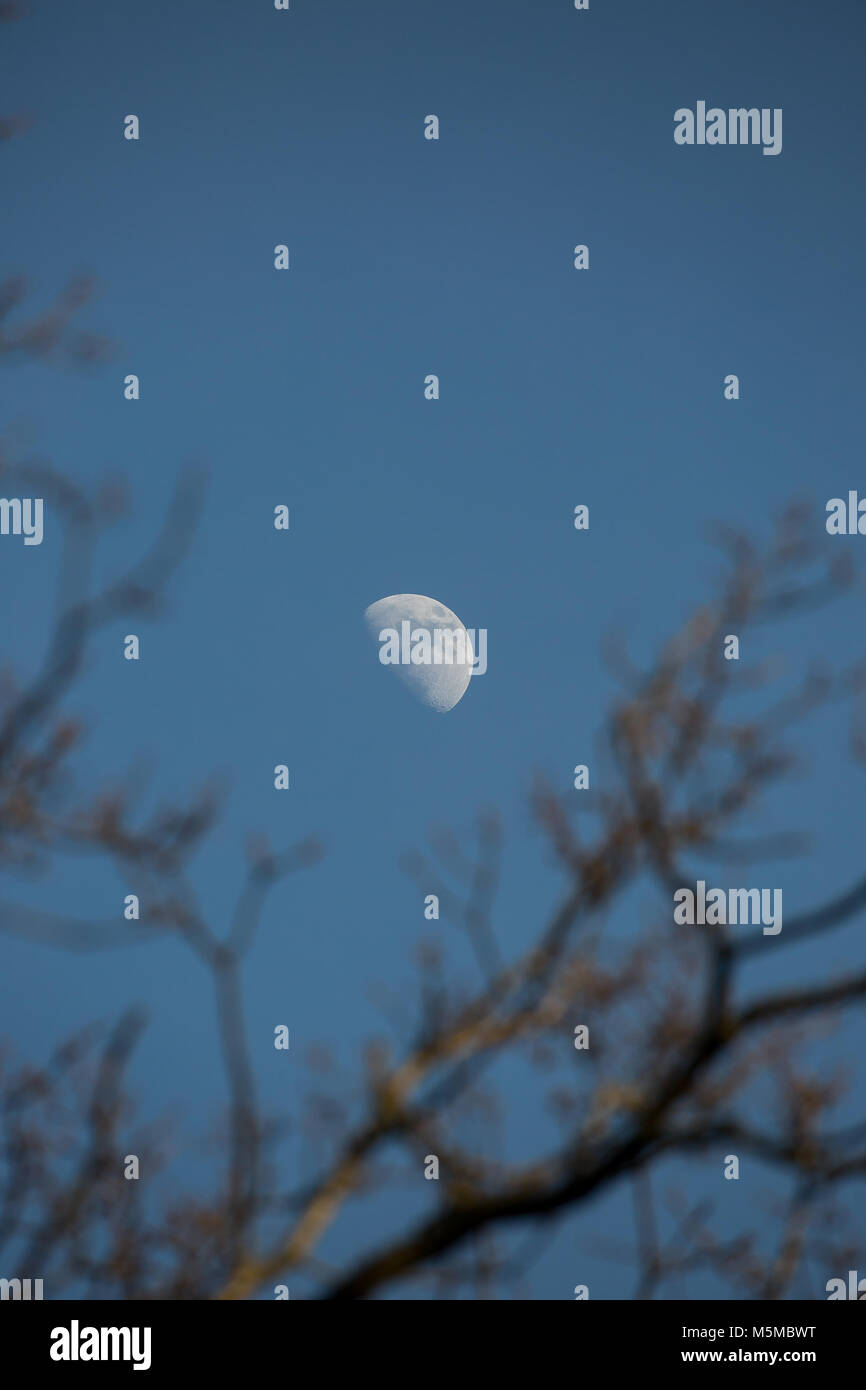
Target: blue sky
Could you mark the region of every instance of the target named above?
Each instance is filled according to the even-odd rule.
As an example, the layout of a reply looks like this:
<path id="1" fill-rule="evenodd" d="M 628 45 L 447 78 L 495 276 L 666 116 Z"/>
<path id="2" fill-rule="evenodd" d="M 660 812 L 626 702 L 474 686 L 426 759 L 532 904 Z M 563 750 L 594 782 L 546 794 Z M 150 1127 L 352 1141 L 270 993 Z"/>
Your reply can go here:
<path id="1" fill-rule="evenodd" d="M 40 5 L 4 33 L 4 109 L 33 111 L 36 124 L 4 147 L 3 271 L 27 270 L 44 303 L 79 269 L 96 274 L 101 290 L 85 321 L 119 341 L 116 362 L 90 374 L 22 366 L 0 380 L 0 424 L 82 481 L 120 471 L 132 485 L 135 508 L 104 547 L 106 574 L 139 552 L 160 522 L 180 466 L 195 457 L 210 471 L 205 516 L 165 619 L 142 627 L 142 661 L 121 660 L 122 624 L 100 636 L 72 705 L 92 726 L 83 776 L 96 780 L 149 766 L 145 797 L 162 803 L 221 770 L 234 787 L 228 811 L 200 860 L 197 884 L 215 923 L 224 920 L 243 873 L 242 836 L 262 829 L 279 845 L 317 831 L 329 856 L 273 895 L 247 979 L 263 1085 L 273 1101 L 297 1093 L 271 1049 L 273 1023 L 288 1022 L 296 1048 L 326 1038 L 349 1066 L 377 1018 L 365 982 L 404 982 L 423 904 L 396 861 L 439 823 L 465 833 L 479 807 L 500 807 L 511 843 L 499 932 L 512 949 L 541 918 L 556 889 L 525 800 L 534 771 L 567 789 L 575 762 L 590 761 L 612 686 L 598 653 L 602 634 L 623 625 L 645 656 L 706 593 L 714 572 L 713 523 L 748 523 L 760 533 L 792 497 L 815 505 L 862 485 L 863 146 L 862 61 L 866 14 L 859 3 L 594 0 L 585 14 L 563 1 L 295 1 L 285 15 L 262 0 Z M 100 958 L 70 959 L 4 937 L 0 993 L 1 1029 L 37 1057 L 57 1035 L 141 999 L 153 1016 L 134 1074 L 144 1109 L 176 1104 L 203 1126 L 223 1097 L 208 994 L 195 964 L 171 941 Z M 373 600 L 402 591 L 431 594 L 488 634 L 488 672 L 447 717 L 424 710 L 376 662 L 361 616 Z M 815 859 L 772 869 L 790 904 L 808 906 L 860 869 L 863 790 L 837 719 L 822 718 L 803 740 L 804 775 L 764 824 L 816 828 Z M 25 672 L 39 661 L 56 576 L 57 540 L 49 515 L 42 547 L 1 546 L 5 651 Z M 698 101 L 784 109 L 784 149 L 773 159 L 754 148 L 678 148 L 672 113 Z M 858 595 L 835 611 L 763 640 L 794 675 L 812 654 L 849 662 L 863 644 Z M 620 1270 L 589 1255 L 569 1222 L 534 1272 L 535 1297 L 564 1298 L 583 1274 L 598 1297 L 627 1297 Z M 135 886 L 77 861 L 20 894 L 104 919 Z M 628 1211 L 599 1209 L 589 1219 L 627 1233 Z M 570 518 L 577 502 L 591 506 L 591 530 L 576 534 Z M 835 939 L 814 960 L 843 966 L 849 957 Z M 290 765 L 291 792 L 272 791 L 272 767 Z M 272 531 L 273 506 L 291 507 L 291 532 Z M 123 401 L 125 373 L 141 376 L 141 401 Z M 274 244 L 289 244 L 291 271 L 274 272 Z M 590 271 L 572 269 L 574 244 L 589 244 Z M 121 138 L 128 112 L 141 117 L 140 142 Z M 738 373 L 742 399 L 723 400 L 723 378 Z M 422 139 L 426 114 L 440 116 L 440 141 Z M 426 374 L 440 375 L 441 400 L 424 401 Z M 518 1086 L 512 1098 L 518 1120 L 534 1103 Z"/>

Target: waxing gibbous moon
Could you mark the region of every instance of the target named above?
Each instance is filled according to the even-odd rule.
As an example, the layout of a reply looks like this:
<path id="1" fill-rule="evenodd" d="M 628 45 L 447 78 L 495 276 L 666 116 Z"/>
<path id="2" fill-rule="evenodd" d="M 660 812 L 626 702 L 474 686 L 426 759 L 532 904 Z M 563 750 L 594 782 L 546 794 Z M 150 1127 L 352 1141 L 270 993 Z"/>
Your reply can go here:
<path id="1" fill-rule="evenodd" d="M 387 662 L 417 698 L 428 707 L 440 713 L 448 712 L 459 702 L 467 688 L 472 674 L 474 655 L 471 639 L 463 624 L 453 611 L 433 598 L 415 593 L 387 596 L 369 606 L 364 615 L 368 629 L 380 647 L 380 660 L 388 653 L 381 634 L 392 631 L 400 636 L 400 659 Z M 419 653 L 424 643 L 423 631 L 430 634 L 429 648 L 433 653 L 453 648 L 453 660 L 413 660 L 408 658 Z"/>

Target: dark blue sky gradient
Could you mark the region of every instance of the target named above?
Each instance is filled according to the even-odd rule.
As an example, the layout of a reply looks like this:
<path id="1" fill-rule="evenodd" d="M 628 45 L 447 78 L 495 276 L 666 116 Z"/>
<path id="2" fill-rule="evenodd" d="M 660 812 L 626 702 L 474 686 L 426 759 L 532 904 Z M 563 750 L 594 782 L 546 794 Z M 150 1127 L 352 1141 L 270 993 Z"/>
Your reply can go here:
<path id="1" fill-rule="evenodd" d="M 197 457 L 210 469 L 205 516 L 165 620 L 102 633 L 72 703 L 93 728 L 80 771 L 92 783 L 130 771 L 148 806 L 168 801 L 221 770 L 234 787 L 226 815 L 200 857 L 197 884 L 213 921 L 226 921 L 242 875 L 244 834 L 262 829 L 279 845 L 318 831 L 329 856 L 273 894 L 247 975 L 247 997 L 262 1088 L 275 1106 L 294 1103 L 305 1045 L 327 1039 L 348 1071 L 359 1064 L 359 1040 L 382 1023 L 366 987 L 382 980 L 405 992 L 423 904 L 396 861 L 439 823 L 465 833 L 479 807 L 500 807 L 510 842 L 498 930 L 509 951 L 531 939 L 558 887 L 525 800 L 535 770 L 567 789 L 575 762 L 591 761 L 613 684 L 598 655 L 604 631 L 624 625 L 644 658 L 709 591 L 718 561 L 708 541 L 715 523 L 748 523 L 766 536 L 772 516 L 792 498 L 823 504 L 866 483 L 862 462 L 864 277 L 863 68 L 866 10 L 859 2 L 594 0 L 587 14 L 562 1 L 295 0 L 286 15 L 261 0 L 43 4 L 3 33 L 3 109 L 33 111 L 36 124 L 3 147 L 2 272 L 27 271 L 45 304 L 75 270 L 93 271 L 102 291 L 84 318 L 122 345 L 114 365 L 88 373 L 24 366 L 0 378 L 0 425 L 81 481 L 119 470 L 132 482 L 135 508 L 104 546 L 106 574 L 140 552 L 161 520 L 180 466 Z M 153 1017 L 132 1074 L 146 1114 L 173 1106 L 203 1133 L 224 1097 L 206 980 L 176 942 L 76 958 L 2 937 L 0 1030 L 40 1059 L 59 1035 L 142 1000 Z M 750 881 L 782 886 L 789 915 L 849 882 L 862 868 L 863 778 L 850 764 L 845 728 L 831 712 L 803 733 L 803 771 L 755 824 L 816 830 L 814 859 L 746 871 Z M 403 590 L 433 595 L 489 635 L 489 670 L 445 718 L 421 708 L 376 661 L 360 619 L 371 601 Z M 594 1229 L 631 1238 L 629 1199 L 614 1193 L 563 1226 L 531 1276 L 535 1298 L 567 1298 L 579 1280 L 597 1297 L 630 1297 L 631 1280 L 587 1243 Z M 41 656 L 56 574 L 58 532 L 49 513 L 42 547 L 0 546 L 5 658 L 32 672 Z M 676 147 L 672 114 L 696 103 L 784 108 L 784 150 Z M 761 639 L 747 659 L 776 655 L 793 680 L 814 653 L 843 664 L 863 652 L 862 595 Z M 23 899 L 105 919 L 137 888 L 96 863 L 75 861 L 17 890 Z M 759 1224 L 773 1176 L 752 1169 L 739 1185 L 711 1183 L 722 1210 Z M 862 927 L 785 956 L 777 974 L 846 967 Z M 543 1131 L 533 1082 L 509 1075 L 513 1154 Z M 365 1244 L 411 1206 L 402 1192 L 348 1223 Z M 631 894 L 610 928 L 626 937 L 651 914 L 668 911 L 648 887 Z M 140 629 L 142 661 L 121 660 L 121 637 Z M 273 1053 L 273 1025 L 290 1024 L 291 1057 Z M 578 536 L 570 518 L 577 502 L 591 505 L 591 531 Z M 272 791 L 272 767 L 290 764 L 291 792 Z M 140 374 L 141 402 L 123 401 L 125 373 Z M 291 506 L 290 534 L 271 529 L 278 502 Z M 273 271 L 274 244 L 291 247 L 291 271 Z M 575 243 L 590 245 L 589 273 L 571 268 Z M 124 115 L 141 116 L 140 142 L 122 139 Z M 740 375 L 741 401 L 722 399 L 726 373 Z M 428 112 L 442 121 L 438 144 L 421 136 Z M 426 374 L 441 377 L 441 400 L 423 400 Z M 296 1150 L 287 1184 L 308 1175 Z M 682 1297 L 718 1291 L 698 1278 Z M 176 1181 L 197 1185 L 190 1159 Z"/>

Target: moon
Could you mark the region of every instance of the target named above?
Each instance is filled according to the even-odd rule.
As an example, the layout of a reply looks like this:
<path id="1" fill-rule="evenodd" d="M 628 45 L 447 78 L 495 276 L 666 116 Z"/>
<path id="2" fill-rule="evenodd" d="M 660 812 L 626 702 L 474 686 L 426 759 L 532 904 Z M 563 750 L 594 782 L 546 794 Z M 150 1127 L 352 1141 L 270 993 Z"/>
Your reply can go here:
<path id="1" fill-rule="evenodd" d="M 430 597 L 416 594 L 398 594 L 379 599 L 365 610 L 364 618 L 370 633 L 380 646 L 380 659 L 385 650 L 383 634 L 387 630 L 399 635 L 401 660 L 390 663 L 404 683 L 421 702 L 438 713 L 448 712 L 458 703 L 467 689 L 473 671 L 474 653 L 471 639 L 461 620 L 445 605 Z M 455 644 L 452 660 L 407 661 L 405 656 L 416 654 L 423 637 L 416 637 L 422 630 L 429 633 L 431 650 L 448 651 L 443 633 L 462 634 L 462 650 L 459 636 L 451 639 Z M 412 633 L 412 645 L 408 647 L 403 638 Z"/>

